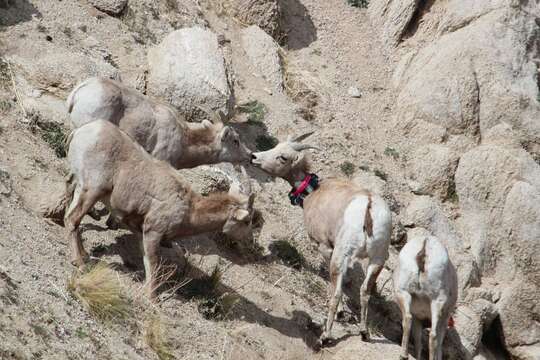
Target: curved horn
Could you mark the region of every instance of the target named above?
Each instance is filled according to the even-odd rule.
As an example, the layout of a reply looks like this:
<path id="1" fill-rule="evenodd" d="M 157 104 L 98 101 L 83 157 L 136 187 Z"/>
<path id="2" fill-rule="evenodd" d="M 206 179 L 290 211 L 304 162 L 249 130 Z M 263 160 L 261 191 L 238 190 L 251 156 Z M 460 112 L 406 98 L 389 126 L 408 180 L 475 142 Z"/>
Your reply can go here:
<path id="1" fill-rule="evenodd" d="M 300 151 L 309 149 L 313 149 L 321 151 L 321 147 L 320 149 L 319 147 L 307 144 L 295 143 L 291 143 L 291 147 L 296 151 Z"/>
<path id="2" fill-rule="evenodd" d="M 289 137 L 288 141 L 293 143 L 296 142 L 298 143 L 304 140 L 310 136 L 315 132 L 313 131 L 312 131 L 299 136 L 295 138 Z"/>

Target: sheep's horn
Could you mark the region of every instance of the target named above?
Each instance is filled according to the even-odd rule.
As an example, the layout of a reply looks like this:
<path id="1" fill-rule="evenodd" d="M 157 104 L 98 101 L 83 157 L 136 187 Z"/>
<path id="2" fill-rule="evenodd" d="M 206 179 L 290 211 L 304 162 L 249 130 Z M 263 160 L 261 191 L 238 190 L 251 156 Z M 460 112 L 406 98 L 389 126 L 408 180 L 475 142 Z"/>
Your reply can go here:
<path id="1" fill-rule="evenodd" d="M 223 124 L 223 121 L 224 115 L 222 111 L 215 111 L 209 108 L 203 106 L 197 105 L 197 108 L 202 111 L 208 116 L 211 118 L 212 123 L 217 124 Z"/>
<path id="2" fill-rule="evenodd" d="M 295 142 L 294 142 L 290 144 L 292 145 L 291 146 L 294 150 L 299 151 L 310 149 L 321 150 L 319 147 L 307 144 L 303 144 Z"/>
<path id="3" fill-rule="evenodd" d="M 313 131 L 312 131 L 299 136 L 295 138 L 289 137 L 288 142 L 298 143 L 304 140 L 310 136 L 315 132 Z"/>

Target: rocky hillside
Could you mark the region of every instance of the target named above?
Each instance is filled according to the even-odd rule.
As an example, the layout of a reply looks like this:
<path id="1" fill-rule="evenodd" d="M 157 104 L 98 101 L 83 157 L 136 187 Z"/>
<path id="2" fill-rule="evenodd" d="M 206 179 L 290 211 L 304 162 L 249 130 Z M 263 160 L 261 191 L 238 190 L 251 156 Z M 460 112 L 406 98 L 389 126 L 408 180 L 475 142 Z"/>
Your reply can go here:
<path id="1" fill-rule="evenodd" d="M 0 359 L 398 359 L 401 333 L 400 316 L 392 296 L 391 276 L 399 249 L 407 240 L 407 233 L 423 228 L 444 242 L 458 271 L 460 291 L 454 326 L 445 342 L 445 359 L 540 359 L 540 55 L 540 5 L 537 0 L 331 0 L 0 0 Z M 345 315 L 336 325 L 333 345 L 318 351 L 314 348 L 326 313 L 327 266 L 304 233 L 301 210 L 289 205 L 287 184 L 250 169 L 257 192 L 256 251 L 245 255 L 216 233 L 177 241 L 189 251 L 184 271 L 166 286 L 158 304 L 148 304 L 140 292 L 143 274 L 139 261 L 128 253 L 136 239 L 128 231 L 107 229 L 104 221 L 83 220 L 84 245 L 99 262 L 110 265 L 81 276 L 70 265 L 65 229 L 43 218 L 42 213 L 63 190 L 67 170 L 63 143 L 70 126 L 64 101 L 73 87 L 89 75 L 115 78 L 147 94 L 171 103 L 195 122 L 203 118 L 199 105 L 221 111 L 253 150 L 266 148 L 289 135 L 315 131 L 310 140 L 323 149 L 312 153 L 313 168 L 322 178 L 332 175 L 347 177 L 384 195 L 393 210 L 394 226 L 391 255 L 377 283 L 378 294 L 371 299 L 369 320 L 372 342 L 362 342 L 358 335 L 357 318 L 362 268 L 353 268 Z M 181 170 L 181 174 L 203 193 L 226 186 L 225 181 L 209 169 Z M 106 295 L 115 304 L 106 310 L 91 305 Z"/>

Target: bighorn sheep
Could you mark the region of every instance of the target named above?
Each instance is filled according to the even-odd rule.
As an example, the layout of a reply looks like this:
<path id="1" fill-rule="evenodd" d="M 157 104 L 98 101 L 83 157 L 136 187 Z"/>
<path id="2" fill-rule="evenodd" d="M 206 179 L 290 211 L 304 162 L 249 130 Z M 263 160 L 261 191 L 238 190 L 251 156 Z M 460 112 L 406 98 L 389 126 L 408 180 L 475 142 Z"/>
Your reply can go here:
<path id="1" fill-rule="evenodd" d="M 194 193 L 169 164 L 155 159 L 117 127 L 107 121 L 98 120 L 89 123 L 75 130 L 69 140 L 68 159 L 71 171 L 71 177 L 67 185 L 68 196 L 72 199 L 66 212 L 65 221 L 70 243 L 73 263 L 78 266 L 82 266 L 88 256 L 84 249 L 78 227 L 83 216 L 100 200 L 107 204 L 112 213 L 117 217 L 133 232 L 142 233 L 145 271 L 146 275 L 146 288 L 151 298 L 155 295 L 155 271 L 158 265 L 157 254 L 160 242 L 169 241 L 174 238 L 219 230 L 237 240 L 247 242 L 252 242 L 251 226 L 253 198 L 250 185 L 246 185 L 244 190 L 237 184 L 232 184 L 229 193 L 212 194 L 206 197 Z"/>
<path id="2" fill-rule="evenodd" d="M 274 149 L 252 154 L 252 164 L 259 167 L 268 174 L 282 178 L 290 183 L 293 188 L 289 194 L 292 204 L 303 205 L 305 226 L 311 240 L 317 243 L 320 251 L 326 259 L 330 261 L 330 297 L 328 315 L 324 331 L 318 343 L 323 344 L 330 336 L 334 318 L 342 296 L 342 286 L 347 269 L 355 258 L 368 258 L 369 262 L 365 279 L 361 287 L 361 297 L 360 332 L 364 340 L 369 338 L 366 322 L 369 299 L 377 278 L 387 258 L 391 232 L 391 213 L 385 201 L 379 196 L 347 180 L 330 178 L 318 182 L 315 175 L 309 173 L 308 161 L 302 150 L 315 147 L 299 143 L 311 134 L 307 134 L 294 139 L 289 138 L 286 142 L 279 143 Z"/>
<path id="3" fill-rule="evenodd" d="M 412 325 L 412 330 L 417 360 L 421 360 L 422 346 L 422 320 L 431 320 L 431 327 L 429 337 L 429 360 L 442 360 L 442 344 L 445 336 L 447 325 L 456 305 L 458 289 L 456 270 L 450 260 L 446 249 L 434 236 L 419 235 L 411 238 L 400 252 L 398 265 L 393 276 L 395 295 L 403 317 L 402 323 L 403 327 L 402 348 L 400 359 L 407 359 L 409 339 Z"/>
<path id="4" fill-rule="evenodd" d="M 215 116 L 215 123 L 205 120 L 200 123 L 189 123 L 173 108 L 141 94 L 137 91 L 117 81 L 102 78 L 92 77 L 75 87 L 68 97 L 67 106 L 73 127 L 77 128 L 98 119 L 107 120 L 115 124 L 139 143 L 147 151 L 155 157 L 170 163 L 174 168 L 190 168 L 203 164 L 212 164 L 222 162 L 240 163 L 249 161 L 250 151 L 240 140 L 239 136 L 234 129 L 223 124 L 219 116 Z"/>

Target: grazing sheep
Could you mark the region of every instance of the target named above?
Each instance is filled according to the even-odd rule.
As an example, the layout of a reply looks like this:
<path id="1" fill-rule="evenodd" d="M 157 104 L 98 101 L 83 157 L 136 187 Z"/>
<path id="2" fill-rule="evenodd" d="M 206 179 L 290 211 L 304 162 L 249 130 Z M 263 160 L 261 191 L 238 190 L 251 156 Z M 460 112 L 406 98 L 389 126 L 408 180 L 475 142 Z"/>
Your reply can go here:
<path id="1" fill-rule="evenodd" d="M 435 237 L 422 235 L 411 238 L 400 252 L 398 265 L 393 276 L 395 295 L 403 317 L 403 331 L 401 359 L 408 359 L 408 346 L 411 328 L 415 345 L 416 359 L 420 360 L 422 351 L 422 321 L 431 319 L 431 327 L 429 337 L 429 360 L 442 360 L 442 346 L 446 331 L 447 325 L 456 305 L 458 288 L 456 271 L 448 256 L 447 250 Z"/>
<path id="2" fill-rule="evenodd" d="M 307 134 L 294 139 L 290 139 L 267 151 L 252 154 L 252 163 L 271 175 L 280 177 L 289 182 L 293 188 L 289 194 L 292 203 L 303 206 L 305 227 L 311 240 L 317 243 L 320 251 L 326 259 L 330 260 L 331 297 L 325 329 L 319 341 L 321 344 L 330 337 L 333 321 L 342 296 L 342 286 L 345 274 L 354 259 L 368 258 L 369 262 L 365 279 L 361 287 L 361 304 L 360 331 L 363 338 L 368 340 L 368 334 L 366 322 L 369 299 L 379 274 L 387 258 L 391 232 L 391 212 L 384 200 L 379 196 L 347 180 L 329 178 L 318 182 L 316 175 L 310 173 L 307 159 L 302 151 L 314 147 L 299 142 L 311 134 Z"/>
<path id="3" fill-rule="evenodd" d="M 133 232 L 142 233 L 142 240 L 146 278 L 146 288 L 150 297 L 154 297 L 157 284 L 155 272 L 158 266 L 158 251 L 160 242 L 174 239 L 179 237 L 214 231 L 221 231 L 235 239 L 250 243 L 252 239 L 251 225 L 253 198 L 250 185 L 243 190 L 238 184 L 232 184 L 229 193 L 217 193 L 205 197 L 193 192 L 190 188 L 170 165 L 151 156 L 139 145 L 112 123 L 98 119 L 75 130 L 70 137 L 68 156 L 71 173 L 67 188 L 71 202 L 66 211 L 65 222 L 68 231 L 73 265 L 82 266 L 88 256 L 84 249 L 79 231 L 79 227 L 82 217 L 99 201 L 104 202 L 115 216 Z"/>
<path id="4" fill-rule="evenodd" d="M 214 117 L 215 123 L 205 120 L 200 123 L 190 123 L 173 108 L 169 106 L 143 95 L 137 91 L 117 81 L 103 78 L 91 77 L 75 87 L 68 97 L 67 102 L 68 111 L 74 128 L 78 128 L 88 123 L 99 119 L 110 121 L 133 138 L 148 152 L 158 159 L 168 162 L 177 169 L 195 167 L 202 164 L 212 164 L 222 162 L 240 163 L 249 161 L 250 151 L 240 140 L 238 133 L 232 128 L 223 124 L 218 116 Z"/>

